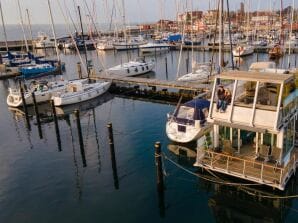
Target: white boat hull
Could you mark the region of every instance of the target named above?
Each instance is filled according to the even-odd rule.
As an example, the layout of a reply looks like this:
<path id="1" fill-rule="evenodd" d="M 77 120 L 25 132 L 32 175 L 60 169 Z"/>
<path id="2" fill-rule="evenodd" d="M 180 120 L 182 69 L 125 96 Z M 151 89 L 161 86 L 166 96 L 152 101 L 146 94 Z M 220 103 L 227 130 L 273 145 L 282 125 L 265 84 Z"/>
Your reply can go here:
<path id="1" fill-rule="evenodd" d="M 188 143 L 198 139 L 201 135 L 202 130 L 200 124 L 196 121 L 195 125 L 189 125 L 179 124 L 176 122 L 172 120 L 168 120 L 166 124 L 166 133 L 169 139 L 176 142 L 183 143 Z M 178 126 L 185 126 L 185 132 L 183 131 L 178 131 Z"/>
<path id="2" fill-rule="evenodd" d="M 254 48 L 252 47 L 244 47 L 241 51 L 238 47 L 234 50 L 233 51 L 233 56 L 236 57 L 241 57 L 250 55 L 254 53 Z"/>
<path id="3" fill-rule="evenodd" d="M 52 98 L 54 101 L 54 105 L 56 106 L 60 106 L 78 103 L 81 102 L 86 101 L 99 96 L 105 93 L 109 88 L 111 84 L 111 82 L 102 82 L 100 83 L 90 84 L 90 89 L 80 92 L 62 93 L 63 94 L 53 96 Z"/>
<path id="4" fill-rule="evenodd" d="M 153 62 L 147 62 L 149 63 L 144 63 L 137 65 L 133 66 L 119 65 L 108 69 L 107 72 L 110 74 L 117 75 L 134 76 L 135 76 L 147 73 L 153 70 L 155 66 L 155 63 Z"/>

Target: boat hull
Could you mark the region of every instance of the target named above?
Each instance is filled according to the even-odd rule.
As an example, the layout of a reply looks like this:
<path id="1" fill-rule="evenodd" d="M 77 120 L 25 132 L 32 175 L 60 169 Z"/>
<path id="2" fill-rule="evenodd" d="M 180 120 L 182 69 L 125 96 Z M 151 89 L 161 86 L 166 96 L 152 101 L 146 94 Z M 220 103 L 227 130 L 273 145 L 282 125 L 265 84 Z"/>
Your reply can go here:
<path id="1" fill-rule="evenodd" d="M 89 100 L 99 96 L 105 93 L 109 88 L 111 84 L 110 82 L 101 82 L 103 83 L 98 83 L 97 82 L 98 86 L 96 85 L 92 88 L 88 90 L 82 92 L 78 92 L 74 94 L 64 94 L 66 95 L 61 94 L 60 96 L 53 96 L 52 98 L 54 101 L 54 105 L 57 106 L 61 106 L 66 105 L 73 104 Z"/>

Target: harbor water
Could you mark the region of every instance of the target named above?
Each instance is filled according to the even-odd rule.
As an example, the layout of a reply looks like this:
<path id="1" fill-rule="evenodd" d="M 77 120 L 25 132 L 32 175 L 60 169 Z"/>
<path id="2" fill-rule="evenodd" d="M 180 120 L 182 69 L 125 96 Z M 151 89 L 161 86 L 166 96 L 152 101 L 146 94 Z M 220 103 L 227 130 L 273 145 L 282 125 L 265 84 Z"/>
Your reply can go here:
<path id="1" fill-rule="evenodd" d="M 298 187 L 294 176 L 283 193 L 268 187 L 229 186 L 223 183 L 215 183 L 222 179 L 226 182 L 235 182 L 235 178 L 226 178 L 221 175 L 211 175 L 195 168 L 194 145 L 176 145 L 168 140 L 165 132 L 166 114 L 174 109 L 174 105 L 162 104 L 120 97 L 108 93 L 90 101 L 57 110 L 61 142 L 61 147 L 56 136 L 54 122 L 50 115 L 51 107 L 47 104 L 40 105 L 42 128 L 42 137 L 40 137 L 33 108 L 29 108 L 31 131 L 26 128 L 26 122 L 21 109 L 8 109 L 6 102 L 9 87 L 14 86 L 14 81 L 0 81 L 0 211 L 0 222 L 10 223 L 73 222 L 179 222 L 298 222 L 298 198 L 284 199 L 284 196 L 298 195 Z M 166 54 L 146 56 L 147 60 L 156 60 L 155 72 L 144 75 L 144 77 L 174 80 L 178 76 L 187 72 L 186 57 L 191 58 L 191 52 L 183 51 L 179 71 L 177 72 L 179 51 L 173 51 Z M 103 69 L 134 59 L 138 56 L 138 52 L 104 52 L 88 51 L 88 58 L 92 60 L 94 68 L 97 72 Z M 165 190 L 163 196 L 157 192 L 154 147 L 155 141 L 160 141 L 162 146 Z M 81 61 L 76 53 L 69 51 L 61 51 L 61 60 L 66 63 L 66 72 L 63 79 L 77 79 L 76 63 Z M 116 163 L 116 170 L 112 166 L 107 127 L 108 123 L 113 123 Z M 241 69 L 247 70 L 251 62 L 268 60 L 268 54 L 260 54 L 241 59 Z M 84 148 L 80 148 L 76 118 L 73 112 L 79 108 Z M 194 52 L 195 61 L 209 62 L 212 52 Z M 277 66 L 288 66 L 288 59 L 286 55 Z M 39 54 L 55 55 L 51 50 L 40 50 Z M 291 54 L 291 67 L 295 64 L 296 56 Z M 168 73 L 166 73 L 165 62 L 166 56 L 168 63 Z M 231 60 L 227 53 L 224 59 Z M 188 68 L 190 72 L 191 63 L 190 59 Z"/>

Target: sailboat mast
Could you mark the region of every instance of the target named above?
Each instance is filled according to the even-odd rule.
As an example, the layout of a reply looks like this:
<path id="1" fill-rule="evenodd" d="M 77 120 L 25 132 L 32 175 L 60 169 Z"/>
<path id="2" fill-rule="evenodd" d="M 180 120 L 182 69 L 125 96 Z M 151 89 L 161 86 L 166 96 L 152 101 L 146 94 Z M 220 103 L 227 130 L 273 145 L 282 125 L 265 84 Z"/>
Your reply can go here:
<path id="1" fill-rule="evenodd" d="M 50 2 L 50 0 L 48 0 L 48 6 L 50 17 L 52 30 L 55 44 L 55 48 L 57 56 L 58 61 L 60 61 L 60 57 L 58 51 L 58 46 L 56 34 L 54 23 L 53 16 L 52 17 L 52 12 Z"/>
<path id="2" fill-rule="evenodd" d="M 85 45 L 85 54 L 86 64 L 88 77 L 89 79 L 89 73 L 88 62 L 87 51 L 85 42 L 84 37 L 84 33 L 82 21 L 81 15 L 80 6 L 77 6 L 78 10 L 79 18 L 80 22 L 81 30 L 82 39 Z"/>
<path id="3" fill-rule="evenodd" d="M 31 23 L 29 11 L 27 8 L 26 11 L 28 23 L 30 34 L 30 36 L 32 44 L 33 44 L 33 37 Z"/>
<path id="4" fill-rule="evenodd" d="M 27 39 L 24 28 L 24 25 L 22 13 L 19 0 L 17 0 L 18 7 L 20 16 L 21 24 L 22 29 L 25 43 L 27 53 L 28 51 L 29 53 L 29 49 Z"/>
<path id="5" fill-rule="evenodd" d="M 2 7 L 1 0 L 0 1 L 0 10 L 1 16 L 2 24 L 4 35 L 6 47 L 6 50 L 9 51 L 7 40 L 7 36 L 6 31 L 5 24 L 4 20 Z"/>
<path id="6" fill-rule="evenodd" d="M 223 27 L 224 29 L 223 24 L 223 0 L 218 0 L 220 1 L 219 14 L 220 23 L 219 38 L 219 72 L 221 72 L 223 64 L 223 53 L 222 55 L 223 51 L 222 49 L 223 41 Z"/>
<path id="7" fill-rule="evenodd" d="M 126 21 L 125 6 L 125 0 L 122 0 L 123 13 L 122 17 L 123 17 L 124 33 L 125 40 L 126 38 L 127 40 L 126 26 Z"/>
<path id="8" fill-rule="evenodd" d="M 283 43 L 283 11 L 282 13 L 283 9 L 283 4 L 282 0 L 280 0 L 280 41 L 282 45 Z"/>

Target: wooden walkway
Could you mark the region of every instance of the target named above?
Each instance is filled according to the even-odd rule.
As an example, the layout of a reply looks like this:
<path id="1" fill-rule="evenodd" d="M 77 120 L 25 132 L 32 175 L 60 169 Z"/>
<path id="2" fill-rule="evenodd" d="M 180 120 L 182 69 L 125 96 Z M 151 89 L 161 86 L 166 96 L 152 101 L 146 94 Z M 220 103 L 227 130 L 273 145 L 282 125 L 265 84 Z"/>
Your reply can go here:
<path id="1" fill-rule="evenodd" d="M 96 76 L 91 78 L 91 79 L 102 80 L 111 81 L 114 83 L 123 83 L 133 85 L 137 85 L 151 87 L 156 87 L 174 89 L 186 90 L 197 91 L 209 91 L 211 85 L 209 84 L 204 84 L 196 82 L 191 82 L 173 81 L 165 80 L 153 79 L 134 77 L 123 76 L 117 75 L 96 75 Z"/>
<path id="2" fill-rule="evenodd" d="M 9 49 L 12 50 L 19 50 L 24 49 L 24 50 L 26 49 L 25 44 L 26 43 L 22 40 L 17 40 L 15 41 L 9 41 L 7 42 L 8 46 Z M 2 51 L 6 51 L 6 45 L 4 41 L 1 41 L 0 44 L 0 50 Z M 31 48 L 32 48 L 33 44 L 31 40 L 26 41 L 28 42 L 28 47 Z"/>

